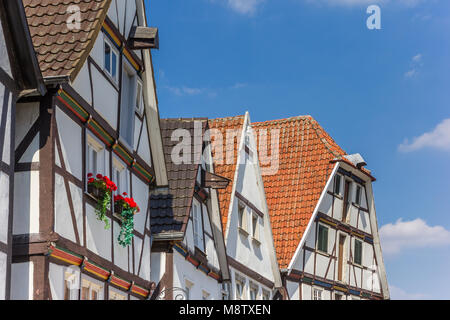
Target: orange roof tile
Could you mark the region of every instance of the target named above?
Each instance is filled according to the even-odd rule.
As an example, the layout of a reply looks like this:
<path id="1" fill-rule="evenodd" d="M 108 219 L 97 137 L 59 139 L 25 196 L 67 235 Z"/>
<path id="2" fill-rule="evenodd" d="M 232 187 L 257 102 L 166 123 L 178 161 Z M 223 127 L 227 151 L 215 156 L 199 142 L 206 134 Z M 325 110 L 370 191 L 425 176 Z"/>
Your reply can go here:
<path id="1" fill-rule="evenodd" d="M 257 133 L 262 129 L 266 129 L 269 135 L 271 129 L 280 129 L 279 169 L 275 175 L 263 175 L 264 186 L 270 214 L 276 252 L 280 268 L 287 268 L 304 233 L 316 205 L 333 169 L 334 165 L 331 161 L 346 154 L 311 116 L 300 116 L 287 119 L 262 122 L 251 124 Z M 260 163 L 264 162 L 261 157 L 263 153 L 259 150 Z"/>
<path id="2" fill-rule="evenodd" d="M 229 207 L 236 168 L 238 149 L 238 143 L 240 139 L 240 136 L 232 140 L 227 138 L 227 130 L 241 130 L 243 127 L 245 116 L 240 116 L 208 120 L 210 129 L 215 129 L 220 131 L 223 137 L 223 142 L 224 144 L 222 148 L 213 147 L 213 159 L 223 159 L 222 163 L 214 162 L 214 170 L 216 174 L 231 180 L 226 189 L 218 189 L 219 197 L 220 209 L 222 220 L 223 232 L 226 233 L 226 227 Z M 227 154 L 227 150 L 233 150 L 233 161 L 227 161 L 226 156 L 229 152 Z M 221 155 L 215 153 L 215 151 L 220 152 L 220 150 L 224 150 Z"/>

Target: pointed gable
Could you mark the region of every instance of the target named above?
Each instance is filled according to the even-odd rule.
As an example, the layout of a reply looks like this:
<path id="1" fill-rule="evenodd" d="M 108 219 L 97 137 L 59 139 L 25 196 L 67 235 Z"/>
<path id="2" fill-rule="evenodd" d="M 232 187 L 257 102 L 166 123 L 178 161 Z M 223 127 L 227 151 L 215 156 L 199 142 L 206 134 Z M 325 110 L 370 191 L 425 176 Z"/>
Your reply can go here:
<path id="1" fill-rule="evenodd" d="M 277 175 L 263 175 L 264 185 L 269 209 L 274 239 L 279 265 L 281 269 L 287 268 L 298 246 L 316 205 L 334 167 L 333 160 L 340 159 L 346 154 L 311 116 L 301 116 L 287 119 L 253 123 L 255 131 L 265 129 L 269 132 L 273 129 L 280 129 L 279 169 Z M 264 163 L 263 158 L 259 162 Z"/>
<path id="2" fill-rule="evenodd" d="M 230 180 L 230 182 L 226 189 L 218 189 L 221 214 L 222 218 L 222 226 L 223 232 L 225 232 L 227 223 L 229 207 L 236 169 L 237 159 L 239 144 L 239 138 L 231 140 L 227 138 L 227 131 L 231 130 L 231 131 L 235 130 L 242 131 L 244 123 L 245 116 L 243 115 L 233 117 L 214 119 L 208 121 L 210 129 L 215 129 L 221 132 L 223 139 L 223 143 L 225 143 L 225 148 L 221 149 L 226 153 L 229 151 L 233 151 L 233 157 L 232 161 L 226 161 L 226 154 L 222 154 L 223 163 L 214 162 L 214 167 L 215 173 Z M 219 156 L 215 154 L 213 149 L 213 158 Z"/>

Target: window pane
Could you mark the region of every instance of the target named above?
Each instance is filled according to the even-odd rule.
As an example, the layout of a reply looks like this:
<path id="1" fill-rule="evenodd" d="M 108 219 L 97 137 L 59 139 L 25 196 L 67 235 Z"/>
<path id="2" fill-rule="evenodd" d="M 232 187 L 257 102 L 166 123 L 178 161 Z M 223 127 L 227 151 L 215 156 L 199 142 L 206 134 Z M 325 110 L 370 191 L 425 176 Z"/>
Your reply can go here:
<path id="1" fill-rule="evenodd" d="M 104 61 L 105 65 L 104 66 L 105 70 L 107 70 L 110 74 L 111 72 L 111 48 L 108 43 L 105 42 L 105 50 Z"/>
<path id="2" fill-rule="evenodd" d="M 362 242 L 358 240 L 355 240 L 355 253 L 354 262 L 357 264 L 361 265 L 362 263 Z"/>
<path id="3" fill-rule="evenodd" d="M 356 204 L 360 205 L 361 193 L 361 187 L 359 186 L 357 186 L 356 193 L 356 198 L 355 200 Z"/>
<path id="4" fill-rule="evenodd" d="M 335 177 L 334 192 L 336 194 L 340 194 L 340 189 L 341 179 L 340 175 L 336 175 Z"/>
<path id="5" fill-rule="evenodd" d="M 319 225 L 318 244 L 318 250 L 322 251 L 323 252 L 327 252 L 328 244 L 328 228 L 325 227 L 321 225 Z"/>

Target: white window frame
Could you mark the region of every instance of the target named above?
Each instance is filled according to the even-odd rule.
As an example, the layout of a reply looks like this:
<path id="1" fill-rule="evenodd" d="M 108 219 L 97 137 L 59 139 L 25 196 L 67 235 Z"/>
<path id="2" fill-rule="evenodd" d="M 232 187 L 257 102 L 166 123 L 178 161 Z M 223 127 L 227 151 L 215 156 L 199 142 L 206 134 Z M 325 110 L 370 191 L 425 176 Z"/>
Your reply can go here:
<path id="1" fill-rule="evenodd" d="M 94 137 L 90 132 L 86 136 L 87 141 L 86 146 L 86 167 L 87 173 L 91 173 L 95 176 L 97 174 L 107 175 L 108 161 L 108 155 L 104 144 L 98 141 L 98 139 Z M 96 152 L 96 162 L 95 166 L 96 166 L 95 170 L 91 166 L 92 152 Z"/>
<path id="2" fill-rule="evenodd" d="M 143 89 L 143 84 L 142 80 L 138 77 L 137 76 L 136 95 L 135 111 L 140 115 L 138 116 L 142 116 L 144 112 L 144 108 Z"/>
<path id="3" fill-rule="evenodd" d="M 357 238 L 354 238 L 353 241 L 353 263 L 358 266 L 360 266 L 362 267 L 364 259 L 364 241 Z M 360 242 L 361 244 L 361 262 L 360 264 L 355 261 L 356 253 L 356 241 Z"/>
<path id="4" fill-rule="evenodd" d="M 222 300 L 230 300 L 230 283 L 228 282 L 223 282 L 222 285 L 221 292 L 222 296 Z"/>
<path id="5" fill-rule="evenodd" d="M 251 213 L 252 221 L 252 239 L 256 241 L 257 244 L 260 244 L 260 217 L 259 215 L 252 211 Z M 255 222 L 256 220 L 256 224 L 255 226 Z"/>
<path id="6" fill-rule="evenodd" d="M 249 232 L 248 231 L 248 214 L 246 205 L 240 201 L 238 201 L 238 229 L 244 233 L 244 235 L 248 236 Z"/>
<path id="7" fill-rule="evenodd" d="M 235 300 L 245 300 L 246 296 L 245 287 L 246 289 L 246 281 L 245 277 L 238 275 L 240 274 L 235 273 L 235 283 L 234 287 L 235 291 Z M 239 285 L 241 289 L 239 293 L 238 286 Z"/>
<path id="8" fill-rule="evenodd" d="M 195 284 L 191 280 L 187 279 L 184 280 L 185 288 L 186 300 L 191 300 L 192 296 L 192 290 Z"/>
<path id="9" fill-rule="evenodd" d="M 316 239 L 317 237 L 316 248 L 317 252 L 318 252 L 325 255 L 329 255 L 328 250 L 329 252 L 330 247 L 329 244 L 330 236 L 330 232 L 331 228 L 327 225 L 322 223 L 318 223 L 317 226 L 317 231 L 316 229 L 317 234 Z M 327 251 L 322 251 L 319 247 L 319 231 L 320 227 L 325 227 L 323 228 L 327 229 Z"/>
<path id="10" fill-rule="evenodd" d="M 103 300 L 104 298 L 104 285 L 103 283 L 99 281 L 84 275 L 83 275 L 81 279 L 81 293 L 80 300 L 84 300 L 83 297 L 83 288 L 88 288 L 88 297 L 90 298 L 86 299 L 87 300 L 93 300 L 92 297 L 94 291 L 97 295 L 97 299 L 95 300 Z"/>
<path id="11" fill-rule="evenodd" d="M 204 237 L 203 222 L 202 205 L 195 199 L 193 199 L 192 206 L 192 220 L 193 226 L 194 246 L 196 247 L 202 251 L 204 251 Z"/>
<path id="12" fill-rule="evenodd" d="M 103 71 L 112 79 L 114 83 L 118 84 L 119 70 L 119 62 L 120 54 L 118 49 L 117 48 L 107 36 L 108 35 L 104 34 L 103 49 Z M 111 70 L 107 70 L 106 65 L 106 44 L 111 50 L 110 66 Z M 116 57 L 116 71 L 115 75 L 112 74 L 113 62 L 113 53 Z"/>
<path id="13" fill-rule="evenodd" d="M 316 287 L 312 287 L 312 300 L 323 300 L 323 291 L 325 291 L 321 288 Z"/>
<path id="14" fill-rule="evenodd" d="M 254 301 L 259 299 L 258 298 L 259 286 L 253 282 L 250 281 L 249 284 L 249 299 Z M 252 297 L 252 292 L 254 293 L 254 297 Z"/>
<path id="15" fill-rule="evenodd" d="M 63 299 L 65 300 L 77 300 L 79 299 L 80 277 L 81 274 L 79 270 L 74 270 L 74 267 L 66 267 L 64 271 L 64 277 L 63 281 L 64 287 L 64 294 Z M 68 299 L 66 299 L 66 290 L 69 289 L 69 295 Z"/>
<path id="16" fill-rule="evenodd" d="M 262 288 L 262 300 L 269 300 L 271 299 L 271 295 L 272 295 L 270 291 L 271 290 L 269 290 Z"/>
<path id="17" fill-rule="evenodd" d="M 129 187 L 130 181 L 129 172 L 127 168 L 126 164 L 125 164 L 115 156 L 113 156 L 113 162 L 112 160 L 113 170 L 112 169 L 113 173 L 112 179 L 115 183 L 118 189 L 117 190 L 117 194 L 121 194 L 125 192 L 130 195 L 130 185 Z M 119 177 L 117 177 L 117 172 L 119 175 Z"/>
<path id="18" fill-rule="evenodd" d="M 124 292 L 118 290 L 110 286 L 109 289 L 108 296 L 109 294 L 109 300 L 128 300 L 128 294 L 127 294 Z"/>

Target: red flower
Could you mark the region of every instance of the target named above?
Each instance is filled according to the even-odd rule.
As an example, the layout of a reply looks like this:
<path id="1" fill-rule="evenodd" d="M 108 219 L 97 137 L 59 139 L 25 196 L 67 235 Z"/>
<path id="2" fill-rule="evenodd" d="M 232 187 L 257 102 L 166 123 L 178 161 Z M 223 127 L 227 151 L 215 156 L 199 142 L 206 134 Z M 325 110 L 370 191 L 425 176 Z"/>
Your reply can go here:
<path id="1" fill-rule="evenodd" d="M 94 178 L 90 178 L 88 181 L 89 184 L 94 182 Z"/>
<path id="2" fill-rule="evenodd" d="M 125 196 L 129 195 L 125 192 L 123 192 L 123 195 Z"/>
<path id="3" fill-rule="evenodd" d="M 96 177 L 97 179 L 101 179 L 104 177 L 100 174 L 97 174 Z"/>
<path id="4" fill-rule="evenodd" d="M 93 174 L 92 173 L 88 173 L 87 177 L 89 178 L 93 176 Z"/>

